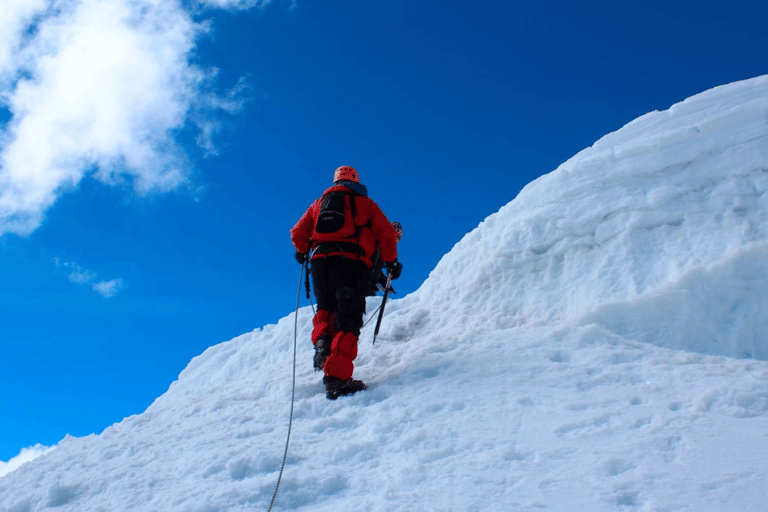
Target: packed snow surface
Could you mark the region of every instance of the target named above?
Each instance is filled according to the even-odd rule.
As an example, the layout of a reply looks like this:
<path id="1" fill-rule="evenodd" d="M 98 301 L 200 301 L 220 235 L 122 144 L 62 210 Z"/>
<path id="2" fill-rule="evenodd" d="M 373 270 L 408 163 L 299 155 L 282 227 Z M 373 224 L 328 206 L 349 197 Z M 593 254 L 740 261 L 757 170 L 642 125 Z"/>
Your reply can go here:
<path id="1" fill-rule="evenodd" d="M 296 399 L 290 448 L 274 511 L 614 511 L 768 511 L 768 195 L 768 76 L 712 89 L 663 111 L 650 113 L 609 135 L 525 188 L 514 200 L 479 225 L 444 257 L 419 290 L 389 304 L 377 345 L 371 347 L 372 323 L 363 330 L 356 374 L 372 389 L 334 401 L 325 400 L 319 374 L 312 372 L 311 307 L 299 309 Z M 54 449 L 0 479 L 1 512 L 72 511 L 206 512 L 267 510 L 281 466 L 289 421 L 295 316 L 291 314 L 276 323 L 213 347 L 192 361 L 176 382 L 144 412 L 87 438 L 66 438 Z M 372 313 L 381 299 L 371 298 L 367 307 Z"/>

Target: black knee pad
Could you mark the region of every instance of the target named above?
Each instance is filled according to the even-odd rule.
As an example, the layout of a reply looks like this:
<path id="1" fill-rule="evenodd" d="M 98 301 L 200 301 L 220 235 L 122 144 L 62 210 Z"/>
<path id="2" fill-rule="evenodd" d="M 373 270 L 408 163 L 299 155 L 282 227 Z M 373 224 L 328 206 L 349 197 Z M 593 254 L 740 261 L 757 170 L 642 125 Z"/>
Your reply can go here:
<path id="1" fill-rule="evenodd" d="M 355 333 L 359 335 L 359 331 L 362 325 L 362 318 L 365 307 L 365 300 L 363 295 L 360 291 L 350 287 L 341 287 L 336 290 L 337 308 L 337 313 L 335 318 L 337 331 L 347 331 Z"/>
<path id="2" fill-rule="evenodd" d="M 364 299 L 361 292 L 351 287 L 341 287 L 336 290 L 337 307 L 340 313 L 355 313 L 362 312 L 364 308 Z"/>

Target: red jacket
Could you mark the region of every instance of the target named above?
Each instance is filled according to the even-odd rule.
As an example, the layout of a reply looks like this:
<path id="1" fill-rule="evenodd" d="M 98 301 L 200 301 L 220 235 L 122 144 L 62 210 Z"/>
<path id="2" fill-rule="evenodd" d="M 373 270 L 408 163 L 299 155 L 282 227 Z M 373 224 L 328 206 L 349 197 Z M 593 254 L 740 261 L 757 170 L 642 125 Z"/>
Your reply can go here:
<path id="1" fill-rule="evenodd" d="M 360 252 L 344 251 L 342 247 L 335 249 L 332 243 L 323 244 L 331 250 L 322 253 L 316 252 L 313 258 L 337 255 L 342 255 L 351 259 L 359 259 L 365 262 L 368 267 L 372 266 L 371 257 L 378 246 L 384 262 L 394 262 L 397 258 L 397 236 L 396 231 L 376 203 L 364 195 L 350 194 L 350 200 L 355 200 L 355 225 L 360 227 L 358 236 L 336 241 L 346 244 L 354 244 L 360 247 Z M 311 239 L 322 203 L 322 195 L 308 209 L 291 230 L 291 238 L 295 249 L 303 254 L 315 249 L 318 244 Z M 324 191 L 323 196 L 334 191 L 351 192 L 349 188 L 343 185 L 335 185 Z"/>

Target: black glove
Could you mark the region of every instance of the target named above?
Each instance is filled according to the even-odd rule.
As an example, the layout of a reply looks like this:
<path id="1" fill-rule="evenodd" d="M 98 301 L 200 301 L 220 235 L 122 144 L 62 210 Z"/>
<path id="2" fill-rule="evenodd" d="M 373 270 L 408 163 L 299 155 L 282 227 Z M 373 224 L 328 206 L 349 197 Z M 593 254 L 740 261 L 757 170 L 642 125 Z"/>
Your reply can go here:
<path id="1" fill-rule="evenodd" d="M 399 278 L 401 274 L 402 270 L 402 264 L 396 260 L 392 262 L 386 262 L 385 264 L 389 274 L 392 278 L 394 280 Z"/>
<path id="2" fill-rule="evenodd" d="M 308 254 L 297 251 L 295 253 L 295 258 L 298 263 L 302 265 L 306 263 L 308 256 Z"/>

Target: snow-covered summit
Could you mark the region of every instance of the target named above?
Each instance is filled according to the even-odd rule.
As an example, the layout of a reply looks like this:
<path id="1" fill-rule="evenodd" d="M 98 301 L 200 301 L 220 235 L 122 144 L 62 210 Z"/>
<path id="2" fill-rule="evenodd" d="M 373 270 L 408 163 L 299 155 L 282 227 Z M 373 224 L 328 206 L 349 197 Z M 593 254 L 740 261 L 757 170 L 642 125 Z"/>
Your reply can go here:
<path id="1" fill-rule="evenodd" d="M 715 354 L 768 359 L 766 316 L 758 306 L 766 297 L 768 222 L 765 193 L 768 186 L 768 76 L 720 87 L 673 106 L 669 111 L 650 113 L 609 134 L 550 173 L 529 184 L 518 197 L 482 223 L 444 257 L 420 292 L 454 311 L 452 322 L 469 330 L 544 325 L 566 321 L 598 322 L 623 335 L 629 333 L 646 341 Z M 718 281 L 732 273 L 732 287 Z M 702 309 L 710 312 L 706 319 L 697 314 Z M 749 290 L 740 285 L 754 283 Z"/>
<path id="2" fill-rule="evenodd" d="M 338 511 L 688 510 L 767 510 L 768 354 L 768 281 L 768 76 L 708 90 L 665 111 L 647 114 L 601 140 L 524 189 L 513 201 L 480 224 L 445 256 L 419 290 L 390 304 L 377 345 L 370 347 L 371 325 L 363 330 L 356 374 L 373 389 L 335 402 L 325 400 L 319 376 L 312 372 L 309 338 L 312 310 L 300 309 L 296 404 L 290 450 L 275 510 Z M 291 396 L 294 314 L 276 323 L 211 348 L 191 362 L 171 388 L 145 411 L 90 437 L 64 439 L 56 449 L 0 479 L 0 511 L 197 511 L 267 510 L 281 464 Z M 380 299 L 369 300 L 372 312 Z"/>

